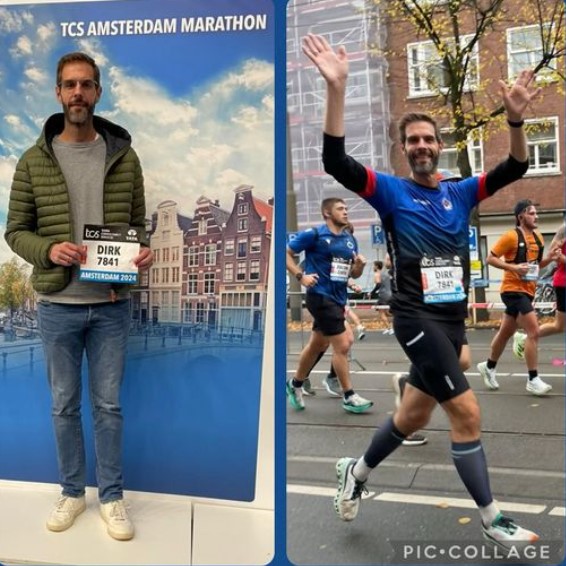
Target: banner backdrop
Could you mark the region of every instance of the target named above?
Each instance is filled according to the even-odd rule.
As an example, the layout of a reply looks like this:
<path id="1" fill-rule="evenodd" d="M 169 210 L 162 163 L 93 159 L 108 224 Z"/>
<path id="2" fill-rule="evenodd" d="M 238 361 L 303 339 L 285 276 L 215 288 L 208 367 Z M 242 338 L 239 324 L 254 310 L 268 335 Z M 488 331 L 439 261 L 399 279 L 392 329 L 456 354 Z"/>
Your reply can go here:
<path id="1" fill-rule="evenodd" d="M 158 0 L 113 1 L 0 6 L 0 186 L 0 325 L 0 479 L 58 483 L 56 457 L 43 352 L 37 332 L 34 298 L 11 294 L 15 279 L 25 285 L 29 270 L 7 247 L 3 238 L 11 179 L 19 156 L 36 141 L 46 117 L 61 110 L 55 98 L 55 66 L 60 56 L 71 51 L 84 51 L 93 56 L 101 68 L 103 94 L 95 112 L 125 127 L 131 134 L 144 171 L 150 244 L 157 258 L 152 269 L 132 292 L 132 324 L 122 401 L 124 418 L 124 473 L 126 489 L 245 501 L 254 500 L 267 278 L 273 214 L 273 6 L 271 0 Z M 90 485 L 96 485 L 86 361 L 83 370 L 83 413 L 88 451 Z"/>

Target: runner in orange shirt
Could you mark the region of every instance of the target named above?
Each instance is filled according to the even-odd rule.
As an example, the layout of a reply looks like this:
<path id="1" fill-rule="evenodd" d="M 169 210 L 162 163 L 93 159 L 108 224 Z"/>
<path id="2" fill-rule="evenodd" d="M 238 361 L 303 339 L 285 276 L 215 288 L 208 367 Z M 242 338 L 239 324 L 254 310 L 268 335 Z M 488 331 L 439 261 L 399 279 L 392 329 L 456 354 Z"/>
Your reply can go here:
<path id="1" fill-rule="evenodd" d="M 552 261 L 551 256 L 543 257 L 544 241 L 542 234 L 538 230 L 538 217 L 536 208 L 531 200 L 525 199 L 518 202 L 514 209 L 517 227 L 503 234 L 495 244 L 488 255 L 487 263 L 504 271 L 503 280 L 500 288 L 501 298 L 506 307 L 499 330 L 491 342 L 491 351 L 487 360 L 476 365 L 488 389 L 495 390 L 499 388 L 496 376 L 496 365 L 508 342 L 520 326 L 527 334 L 525 345 L 525 359 L 528 371 L 527 391 L 538 396 L 545 395 L 552 389 L 551 385 L 544 382 L 538 375 L 538 349 L 539 327 L 533 304 L 536 286 L 540 268 L 544 267 Z"/>

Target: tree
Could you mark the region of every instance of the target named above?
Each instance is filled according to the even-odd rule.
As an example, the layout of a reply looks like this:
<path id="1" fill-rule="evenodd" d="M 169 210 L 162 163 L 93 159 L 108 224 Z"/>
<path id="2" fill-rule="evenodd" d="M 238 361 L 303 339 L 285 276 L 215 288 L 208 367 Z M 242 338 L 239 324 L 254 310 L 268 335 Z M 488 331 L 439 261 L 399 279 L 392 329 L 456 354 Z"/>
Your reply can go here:
<path id="1" fill-rule="evenodd" d="M 378 7 L 377 16 L 386 18 L 390 33 L 399 33 L 406 25 L 410 34 L 430 46 L 427 53 L 421 55 L 411 72 L 410 80 L 420 83 L 429 95 L 426 100 L 427 110 L 452 130 L 456 144 L 458 170 L 463 177 L 469 177 L 472 173 L 467 147 L 470 136 L 488 136 L 486 125 L 493 123 L 499 125 L 503 123 L 503 108 L 492 85 L 481 83 L 482 68 L 495 65 L 501 68 L 504 64 L 499 51 L 494 49 L 491 57 L 485 57 L 489 52 L 489 35 L 500 33 L 509 26 L 528 25 L 528 30 L 518 35 L 516 40 L 517 52 L 511 55 L 513 68 L 532 67 L 542 83 L 556 83 L 559 90 L 564 88 L 563 58 L 565 53 L 564 36 L 564 0 L 532 0 L 522 3 L 512 0 L 370 0 Z M 388 50 L 381 55 L 406 59 L 407 53 Z M 478 62 L 478 51 L 480 40 L 486 40 L 487 48 L 482 49 L 481 66 Z M 500 76 L 505 77 L 503 69 Z"/>
<path id="2" fill-rule="evenodd" d="M 20 263 L 16 257 L 12 258 L 0 266 L 0 307 L 9 309 L 11 319 L 16 311 L 23 307 L 33 299 L 33 291 L 28 274 L 29 268 L 27 264 Z"/>

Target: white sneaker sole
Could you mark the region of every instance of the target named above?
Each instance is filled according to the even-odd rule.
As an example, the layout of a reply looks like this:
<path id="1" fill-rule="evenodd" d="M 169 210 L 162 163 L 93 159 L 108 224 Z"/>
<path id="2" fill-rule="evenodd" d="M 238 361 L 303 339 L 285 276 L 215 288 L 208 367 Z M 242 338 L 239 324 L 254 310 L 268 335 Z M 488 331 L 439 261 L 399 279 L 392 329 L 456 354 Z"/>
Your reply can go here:
<path id="1" fill-rule="evenodd" d="M 527 387 L 526 388 L 527 392 L 535 396 L 544 396 L 548 394 L 552 389 L 552 387 L 550 387 L 542 391 L 538 391 L 532 390 Z"/>

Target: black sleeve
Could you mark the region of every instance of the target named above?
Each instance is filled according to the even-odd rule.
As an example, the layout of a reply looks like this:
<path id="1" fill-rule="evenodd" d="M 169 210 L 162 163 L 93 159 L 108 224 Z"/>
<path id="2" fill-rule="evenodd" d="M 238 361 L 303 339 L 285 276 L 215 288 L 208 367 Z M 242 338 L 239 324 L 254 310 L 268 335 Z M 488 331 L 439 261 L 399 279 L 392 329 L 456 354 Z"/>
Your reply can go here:
<path id="1" fill-rule="evenodd" d="M 333 177 L 347 189 L 357 193 L 361 192 L 365 189 L 367 182 L 367 171 L 365 167 L 354 159 L 346 154 L 345 149 L 345 138 L 332 136 L 325 133 L 323 135 L 323 150 L 322 155 L 324 170 Z"/>
<path id="2" fill-rule="evenodd" d="M 505 161 L 500 163 L 493 169 L 488 172 L 486 176 L 486 188 L 487 192 L 490 196 L 503 187 L 523 177 L 529 166 L 528 160 L 524 162 L 520 162 L 510 155 Z"/>

